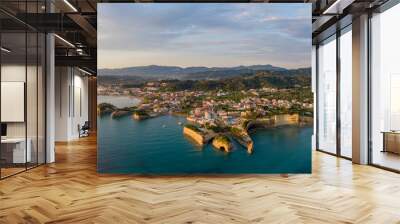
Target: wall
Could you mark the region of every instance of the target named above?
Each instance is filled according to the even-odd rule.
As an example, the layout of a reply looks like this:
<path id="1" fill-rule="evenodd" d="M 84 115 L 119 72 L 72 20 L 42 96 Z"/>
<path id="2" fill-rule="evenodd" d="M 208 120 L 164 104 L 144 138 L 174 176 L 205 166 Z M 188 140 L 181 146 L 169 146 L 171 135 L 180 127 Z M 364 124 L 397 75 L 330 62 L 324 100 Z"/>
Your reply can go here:
<path id="1" fill-rule="evenodd" d="M 29 139 L 28 143 L 31 150 L 31 156 L 30 161 L 32 164 L 28 164 L 28 166 L 38 163 L 44 163 L 44 152 L 45 148 L 44 137 L 44 112 L 43 114 L 44 106 L 44 81 L 41 66 L 31 65 L 27 65 L 19 63 L 4 63 L 1 67 L 1 82 L 24 82 L 26 86 L 25 100 L 26 104 L 22 109 L 25 114 L 26 112 L 26 120 L 23 122 L 6 122 L 7 126 L 7 138 L 25 138 L 25 136 Z M 6 110 L 9 108 L 1 108 L 1 110 Z"/>
<path id="2" fill-rule="evenodd" d="M 79 138 L 78 125 L 83 125 L 85 121 L 88 121 L 88 107 L 89 103 L 88 92 L 88 77 L 86 76 L 76 68 L 66 67 L 56 67 L 55 87 L 55 141 L 68 141 Z"/>
<path id="3" fill-rule="evenodd" d="M 2 75 L 1 80 L 3 82 L 12 81 L 25 82 L 27 86 L 26 89 L 26 102 L 27 118 L 26 122 L 7 122 L 7 137 L 25 137 L 25 131 L 27 131 L 27 137 L 36 140 L 37 130 L 38 123 L 43 124 L 37 120 L 38 108 L 43 108 L 43 99 L 37 99 L 41 96 L 37 92 L 37 87 L 38 81 L 44 81 L 42 80 L 36 80 L 36 67 L 34 66 L 16 65 L 18 64 L 11 65 L 2 65 L 1 72 Z M 8 108 L 2 108 L 2 110 L 6 110 Z M 25 130 L 25 126 L 27 126 L 27 130 Z M 43 138 L 43 135 L 38 137 Z M 27 78 L 27 81 L 24 79 Z M 41 82 L 38 83 L 42 84 Z"/>
<path id="4" fill-rule="evenodd" d="M 26 69 L 25 64 L 21 65 L 16 64 L 12 65 L 2 65 L 1 68 L 1 81 L 3 82 L 14 81 L 25 82 Z M 12 123 L 7 123 L 7 137 L 25 137 L 25 123 L 23 122 L 10 122 Z M 34 95 L 27 93 L 28 97 Z M 1 108 L 2 110 L 6 110 L 6 108 Z M 33 96 L 36 96 L 36 92 L 35 95 Z"/>

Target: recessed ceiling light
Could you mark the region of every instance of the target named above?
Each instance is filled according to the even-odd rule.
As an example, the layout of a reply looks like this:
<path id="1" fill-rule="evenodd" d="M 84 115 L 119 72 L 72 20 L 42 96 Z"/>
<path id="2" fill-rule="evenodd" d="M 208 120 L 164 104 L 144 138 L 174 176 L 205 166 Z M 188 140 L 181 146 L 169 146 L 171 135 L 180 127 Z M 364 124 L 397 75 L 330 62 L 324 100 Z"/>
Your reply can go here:
<path id="1" fill-rule="evenodd" d="M 65 4 L 67 4 L 74 12 L 78 12 L 78 11 L 68 0 L 64 0 Z"/>
<path id="2" fill-rule="evenodd" d="M 11 52 L 12 51 L 4 47 L 1 47 L 1 51 L 8 53 L 9 53 Z"/>
<path id="3" fill-rule="evenodd" d="M 322 14 L 342 14 L 344 9 L 353 3 L 356 0 L 336 0 L 325 10 L 324 11 Z"/>
<path id="4" fill-rule="evenodd" d="M 73 48 L 75 48 L 75 44 L 74 46 L 73 44 L 62 37 L 56 34 L 53 35 L 65 43 Z"/>
<path id="5" fill-rule="evenodd" d="M 79 70 L 84 73 L 90 76 L 91 76 L 93 75 L 89 72 L 78 67 L 78 71 Z"/>

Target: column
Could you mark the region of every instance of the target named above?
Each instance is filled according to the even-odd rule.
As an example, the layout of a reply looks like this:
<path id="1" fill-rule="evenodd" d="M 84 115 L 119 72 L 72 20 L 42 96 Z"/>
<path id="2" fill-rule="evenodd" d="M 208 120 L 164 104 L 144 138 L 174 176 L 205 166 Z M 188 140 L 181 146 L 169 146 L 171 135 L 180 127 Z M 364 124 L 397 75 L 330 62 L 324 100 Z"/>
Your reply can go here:
<path id="1" fill-rule="evenodd" d="M 368 88 L 368 15 L 365 14 L 353 19 L 352 30 L 353 28 L 352 41 L 352 75 L 353 73 L 352 82 L 352 93 L 353 97 L 352 102 L 352 159 L 354 163 L 361 164 L 368 164 Z"/>

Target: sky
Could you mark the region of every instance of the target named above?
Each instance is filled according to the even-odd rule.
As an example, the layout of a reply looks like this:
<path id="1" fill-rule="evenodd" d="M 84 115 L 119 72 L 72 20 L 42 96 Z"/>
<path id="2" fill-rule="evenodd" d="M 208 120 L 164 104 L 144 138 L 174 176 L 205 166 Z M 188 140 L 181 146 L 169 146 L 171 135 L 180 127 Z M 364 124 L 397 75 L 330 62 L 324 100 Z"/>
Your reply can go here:
<path id="1" fill-rule="evenodd" d="M 189 3 L 185 4 L 177 3 L 113 3 L 99 3 L 98 8 L 98 68 L 118 68 L 135 66 L 160 65 L 188 67 L 192 66 L 225 67 L 245 65 L 271 64 L 275 66 L 290 68 L 311 67 L 311 4 L 296 4 L 246 3 L 242 4 L 230 3 L 207 3 Z"/>

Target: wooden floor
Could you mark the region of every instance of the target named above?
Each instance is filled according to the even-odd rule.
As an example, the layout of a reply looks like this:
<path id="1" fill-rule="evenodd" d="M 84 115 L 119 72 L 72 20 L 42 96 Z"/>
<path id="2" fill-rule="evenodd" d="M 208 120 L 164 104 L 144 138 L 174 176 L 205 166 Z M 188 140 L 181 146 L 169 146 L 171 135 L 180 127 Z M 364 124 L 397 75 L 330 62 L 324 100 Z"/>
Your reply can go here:
<path id="1" fill-rule="evenodd" d="M 313 175 L 291 175 L 287 177 L 276 175 L 253 175 L 214 177 L 205 176 L 179 177 L 153 177 L 102 175 L 96 174 L 96 139 L 92 137 L 81 141 L 57 145 L 57 163 L 40 167 L 7 179 L 0 181 L 0 223 L 123 223 L 211 223 L 215 224 L 232 223 L 393 223 L 400 223 L 400 175 L 372 167 L 353 165 L 348 161 L 318 152 L 313 152 Z"/>

